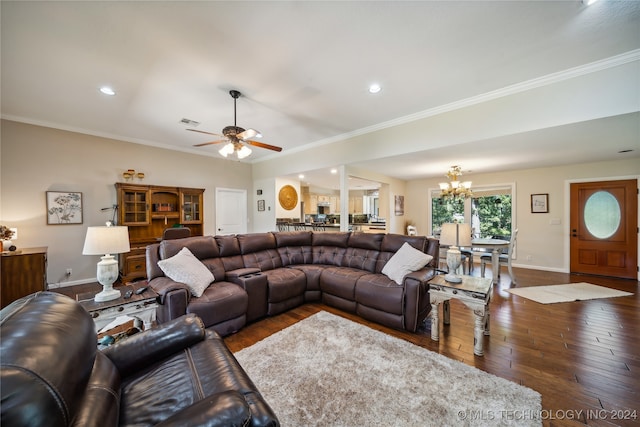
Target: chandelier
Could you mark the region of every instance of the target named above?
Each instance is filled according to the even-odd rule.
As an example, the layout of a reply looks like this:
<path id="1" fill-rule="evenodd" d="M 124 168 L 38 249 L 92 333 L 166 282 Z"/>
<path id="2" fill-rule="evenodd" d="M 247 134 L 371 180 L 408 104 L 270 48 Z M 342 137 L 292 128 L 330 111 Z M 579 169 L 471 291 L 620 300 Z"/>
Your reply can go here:
<path id="1" fill-rule="evenodd" d="M 461 167 L 456 165 L 451 167 L 445 176 L 449 178 L 450 182 L 439 183 L 442 198 L 467 198 L 472 196 L 471 186 L 472 182 L 470 181 L 460 182 L 459 177 L 463 176 L 462 175 Z"/>

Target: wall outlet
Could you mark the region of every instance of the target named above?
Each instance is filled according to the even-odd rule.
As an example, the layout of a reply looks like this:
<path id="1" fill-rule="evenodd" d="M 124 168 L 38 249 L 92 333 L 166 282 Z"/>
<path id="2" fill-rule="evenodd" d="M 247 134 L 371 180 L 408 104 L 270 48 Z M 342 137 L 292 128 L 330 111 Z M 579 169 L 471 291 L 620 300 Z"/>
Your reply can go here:
<path id="1" fill-rule="evenodd" d="M 72 270 L 71 268 L 67 268 L 66 271 L 66 276 L 71 276 L 72 274 Z"/>
<path id="2" fill-rule="evenodd" d="M 533 259 L 532 255 L 527 255 L 526 257 L 526 261 L 532 261 Z"/>

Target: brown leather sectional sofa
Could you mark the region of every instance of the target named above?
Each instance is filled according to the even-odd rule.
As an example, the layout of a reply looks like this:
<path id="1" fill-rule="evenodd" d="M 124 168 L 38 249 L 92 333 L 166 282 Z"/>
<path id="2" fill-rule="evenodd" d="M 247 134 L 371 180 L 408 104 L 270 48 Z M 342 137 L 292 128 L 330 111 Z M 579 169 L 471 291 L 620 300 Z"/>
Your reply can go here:
<path id="1" fill-rule="evenodd" d="M 212 330 L 206 330 L 201 320 L 192 313 L 132 336 L 99 352 L 93 319 L 75 300 L 61 294 L 50 292 L 39 292 L 15 301 L 0 312 L 1 353 L 0 382 L 1 396 L 0 417 L 2 425 L 15 427 L 96 426 L 278 426 L 279 422 L 272 410 L 217 333 Z"/>
<path id="2" fill-rule="evenodd" d="M 146 247 L 147 273 L 150 286 L 160 295 L 157 317 L 160 324 L 188 313 L 195 313 L 203 320 L 206 327 L 211 327 L 222 335 L 227 335 L 260 318 L 278 314 L 307 302 L 321 301 L 326 304 L 396 329 L 415 331 L 430 311 L 427 282 L 435 274 L 438 258 L 438 241 L 421 236 L 341 232 L 331 233 L 300 231 L 256 233 L 226 236 L 202 236 L 163 241 Z M 193 297 L 186 286 L 165 276 L 158 263 L 177 254 L 184 247 L 188 248 L 212 273 L 215 279 L 199 298 Z M 406 275 L 401 286 L 381 273 L 384 266 L 405 242 L 434 257 L 426 267 Z"/>

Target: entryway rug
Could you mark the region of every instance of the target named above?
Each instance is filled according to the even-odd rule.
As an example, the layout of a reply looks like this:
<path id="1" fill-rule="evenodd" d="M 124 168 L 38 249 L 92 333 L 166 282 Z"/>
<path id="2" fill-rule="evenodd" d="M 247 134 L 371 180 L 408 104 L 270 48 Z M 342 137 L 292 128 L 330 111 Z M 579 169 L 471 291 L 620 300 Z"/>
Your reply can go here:
<path id="1" fill-rule="evenodd" d="M 585 300 L 616 297 L 633 295 L 633 293 L 618 290 L 583 282 L 578 283 L 574 283 L 558 285 L 538 286 L 508 289 L 507 291 L 513 294 L 544 304 L 576 301 Z"/>
<path id="2" fill-rule="evenodd" d="M 283 426 L 438 426 L 540 426 L 541 395 L 534 390 L 488 373 L 402 340 L 327 312 L 320 312 L 234 354 L 275 412 Z"/>

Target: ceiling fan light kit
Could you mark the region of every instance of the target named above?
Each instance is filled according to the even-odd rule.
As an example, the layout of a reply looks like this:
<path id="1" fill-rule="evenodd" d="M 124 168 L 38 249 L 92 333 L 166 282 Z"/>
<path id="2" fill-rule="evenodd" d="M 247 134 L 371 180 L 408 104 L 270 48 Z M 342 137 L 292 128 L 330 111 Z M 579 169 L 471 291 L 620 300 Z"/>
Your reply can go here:
<path id="1" fill-rule="evenodd" d="M 224 137 L 224 139 L 193 145 L 197 147 L 227 142 L 218 152 L 225 158 L 235 153 L 238 159 L 243 159 L 250 155 L 253 151 L 246 145 L 250 145 L 275 151 L 280 152 L 283 148 L 252 140 L 249 138 L 259 138 L 263 135 L 258 131 L 251 128 L 247 129 L 237 126 L 236 101 L 242 94 L 236 90 L 231 90 L 229 93 L 234 100 L 234 125 L 225 127 L 222 131 L 222 135 L 194 129 L 186 129 L 189 131 L 211 135 Z"/>

